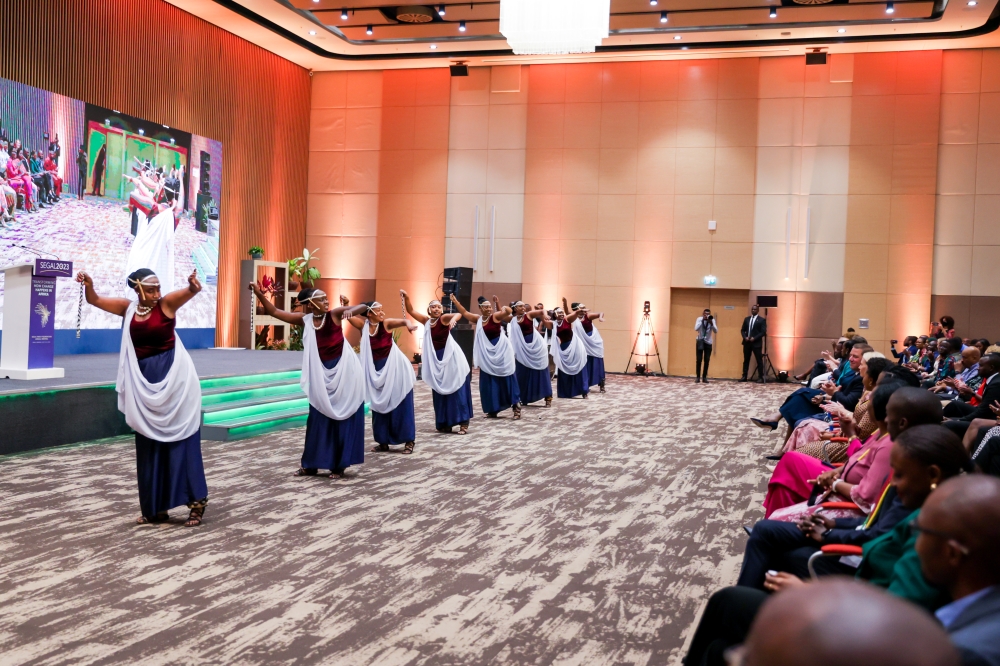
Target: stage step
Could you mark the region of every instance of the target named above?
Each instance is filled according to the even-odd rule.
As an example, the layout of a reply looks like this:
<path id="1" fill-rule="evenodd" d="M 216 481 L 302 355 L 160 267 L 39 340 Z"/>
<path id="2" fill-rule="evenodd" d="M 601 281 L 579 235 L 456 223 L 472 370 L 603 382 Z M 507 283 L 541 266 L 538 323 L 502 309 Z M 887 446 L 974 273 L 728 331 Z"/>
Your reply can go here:
<path id="1" fill-rule="evenodd" d="M 202 439 L 228 441 L 304 425 L 308 416 L 309 404 L 299 385 L 301 371 L 290 371 L 208 379 L 201 381 L 202 391 Z"/>

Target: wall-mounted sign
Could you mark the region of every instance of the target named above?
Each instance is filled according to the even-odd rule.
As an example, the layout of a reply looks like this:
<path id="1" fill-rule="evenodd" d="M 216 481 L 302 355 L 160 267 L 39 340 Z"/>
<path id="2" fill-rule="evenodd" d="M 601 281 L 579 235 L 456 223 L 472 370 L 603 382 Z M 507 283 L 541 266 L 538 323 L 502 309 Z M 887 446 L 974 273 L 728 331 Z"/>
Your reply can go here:
<path id="1" fill-rule="evenodd" d="M 713 275 L 705 275 L 703 281 L 705 286 L 715 286 L 717 283 L 717 277 Z"/>
<path id="2" fill-rule="evenodd" d="M 864 329 L 868 329 L 869 327 L 869 319 L 863 318 L 859 320 L 859 328 Z"/>

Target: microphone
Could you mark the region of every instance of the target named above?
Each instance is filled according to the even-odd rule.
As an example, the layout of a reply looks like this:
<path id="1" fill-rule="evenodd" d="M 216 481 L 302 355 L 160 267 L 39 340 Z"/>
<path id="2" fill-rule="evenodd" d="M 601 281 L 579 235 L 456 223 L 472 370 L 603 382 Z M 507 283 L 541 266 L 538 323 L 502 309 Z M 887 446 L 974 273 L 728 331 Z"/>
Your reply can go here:
<path id="1" fill-rule="evenodd" d="M 41 258 L 43 254 L 48 255 L 57 260 L 61 260 L 57 255 L 34 248 L 29 246 L 13 243 L 10 244 L 11 247 L 16 247 L 27 250 L 35 254 Z"/>

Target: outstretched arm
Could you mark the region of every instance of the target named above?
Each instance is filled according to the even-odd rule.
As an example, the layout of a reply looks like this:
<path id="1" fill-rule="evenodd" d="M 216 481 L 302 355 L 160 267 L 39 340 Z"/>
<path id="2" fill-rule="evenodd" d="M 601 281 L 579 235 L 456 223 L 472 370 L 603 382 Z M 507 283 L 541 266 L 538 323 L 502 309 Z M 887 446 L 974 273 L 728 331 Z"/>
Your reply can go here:
<path id="1" fill-rule="evenodd" d="M 250 283 L 247 288 L 252 291 L 263 308 L 266 315 L 292 325 L 303 325 L 304 320 L 302 313 L 288 312 L 277 308 L 263 293 L 255 283 Z"/>
<path id="2" fill-rule="evenodd" d="M 162 297 L 161 302 L 161 308 L 165 316 L 170 318 L 174 318 L 178 309 L 190 300 L 203 289 L 197 278 L 197 269 L 188 276 L 188 287 L 186 288 L 173 291 Z"/>
<path id="3" fill-rule="evenodd" d="M 603 311 L 598 313 L 589 313 L 585 316 L 588 320 L 593 321 L 599 319 L 603 320 L 604 315 Z"/>
<path id="4" fill-rule="evenodd" d="M 386 318 L 382 322 L 386 329 L 391 331 L 397 328 L 404 327 L 411 333 L 417 329 L 417 326 L 407 319 L 395 318 L 394 319 Z"/>
<path id="5" fill-rule="evenodd" d="M 329 313 L 333 318 L 336 323 L 341 324 L 343 319 L 348 318 L 349 319 L 364 312 L 366 308 L 366 306 L 362 304 L 360 305 L 351 307 L 343 306 L 330 310 Z"/>
<path id="6" fill-rule="evenodd" d="M 493 314 L 494 321 L 497 321 L 501 323 L 505 323 L 510 321 L 512 317 L 512 310 L 507 306 L 500 306 L 497 296 L 493 295 L 494 309 L 494 316 Z"/>
<path id="7" fill-rule="evenodd" d="M 450 296 L 451 301 L 458 310 L 460 315 L 464 318 L 473 323 L 477 323 L 479 316 L 471 313 L 467 311 L 452 293 Z"/>
<path id="8" fill-rule="evenodd" d="M 406 291 L 400 289 L 400 293 L 403 298 L 404 306 L 406 313 L 415 320 L 424 325 L 428 320 L 428 316 L 422 313 L 417 312 L 413 309 L 411 301 Z"/>
<path id="9" fill-rule="evenodd" d="M 105 297 L 98 295 L 94 289 L 93 280 L 87 273 L 80 271 L 75 279 L 85 285 L 85 297 L 88 304 L 115 315 L 124 316 L 130 303 L 129 299 Z"/>
<path id="10" fill-rule="evenodd" d="M 564 296 L 562 299 L 563 306 L 563 310 L 566 315 L 566 320 L 571 323 L 578 319 L 580 315 L 580 311 L 578 310 L 570 313 L 569 307 L 567 301 Z"/>

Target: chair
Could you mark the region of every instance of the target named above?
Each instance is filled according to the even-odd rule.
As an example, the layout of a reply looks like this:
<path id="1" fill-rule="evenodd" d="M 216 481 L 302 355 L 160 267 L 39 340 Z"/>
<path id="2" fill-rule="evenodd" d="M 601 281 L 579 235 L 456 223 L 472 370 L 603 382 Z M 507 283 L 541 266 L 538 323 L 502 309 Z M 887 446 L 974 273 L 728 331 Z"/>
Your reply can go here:
<path id="1" fill-rule="evenodd" d="M 810 576 L 814 580 L 818 578 L 814 568 L 814 564 L 815 560 L 821 557 L 836 556 L 836 557 L 849 556 L 862 556 L 863 550 L 861 546 L 834 544 L 825 545 L 818 551 L 812 554 L 807 562 L 807 566 Z"/>

